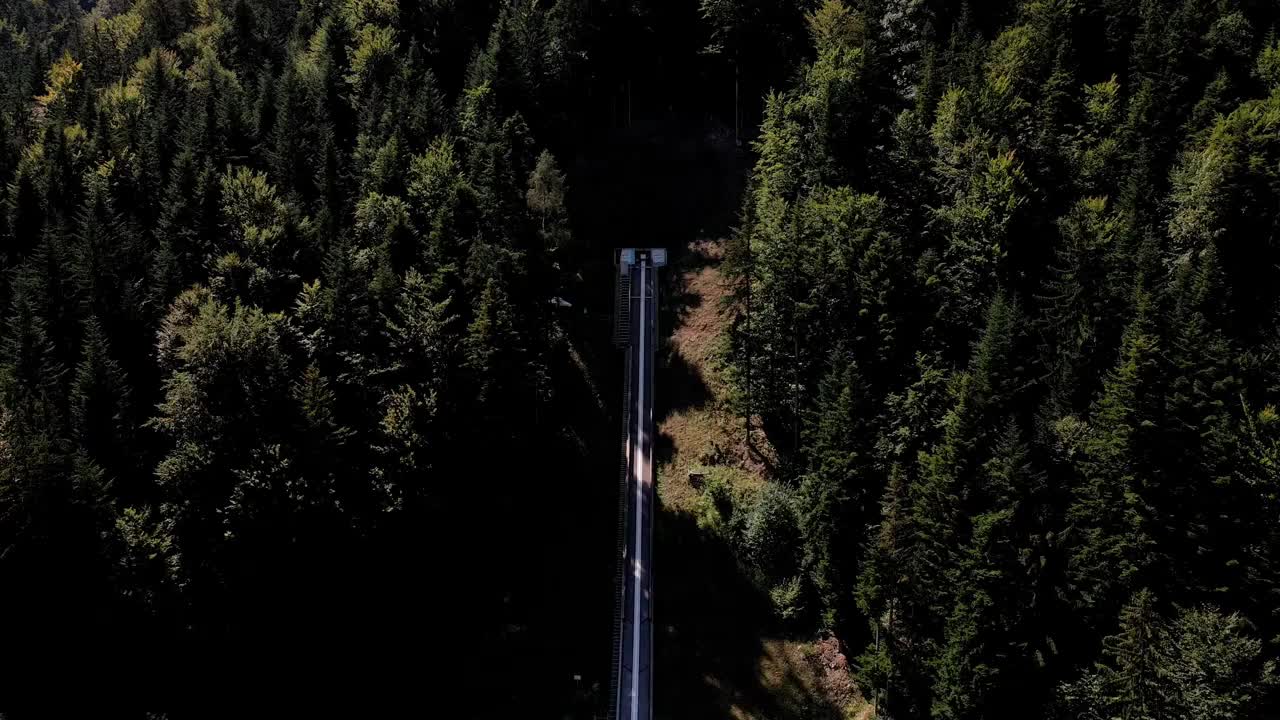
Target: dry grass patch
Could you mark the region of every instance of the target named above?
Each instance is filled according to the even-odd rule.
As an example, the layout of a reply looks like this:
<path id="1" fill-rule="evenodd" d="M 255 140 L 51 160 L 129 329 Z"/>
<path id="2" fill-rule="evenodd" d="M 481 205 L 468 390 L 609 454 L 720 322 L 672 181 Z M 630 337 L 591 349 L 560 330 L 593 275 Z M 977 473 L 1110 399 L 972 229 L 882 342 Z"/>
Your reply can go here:
<path id="1" fill-rule="evenodd" d="M 760 688 L 771 696 L 771 703 L 788 717 L 820 717 L 826 715 L 834 720 L 869 720 L 873 715 L 872 706 L 863 699 L 857 689 L 843 655 L 839 653 L 838 644 L 833 639 L 815 642 L 804 642 L 788 639 L 770 638 L 762 641 L 763 651 L 757 666 L 757 679 Z M 768 716 L 762 714 L 758 705 L 743 698 L 729 707 L 729 715 L 736 720 L 761 720 Z"/>
<path id="2" fill-rule="evenodd" d="M 723 241 L 700 240 L 693 245 L 682 268 L 684 299 L 688 307 L 668 341 L 674 363 L 681 363 L 706 390 L 705 402 L 673 411 L 658 424 L 658 433 L 670 441 L 671 455 L 659 468 L 659 492 L 664 506 L 671 510 L 693 512 L 699 492 L 689 484 L 688 473 L 714 466 L 733 469 L 734 485 L 746 490 L 755 490 L 761 486 L 776 456 L 763 433 L 753 427 L 749 445 L 746 422 L 728 407 L 728 385 L 724 377 L 721 355 L 722 339 L 728 321 L 721 304 L 727 292 L 720 266 L 723 255 Z"/>
<path id="3" fill-rule="evenodd" d="M 729 407 L 729 388 L 722 364 L 722 338 L 729 322 L 721 306 L 727 292 L 720 266 L 723 255 L 722 241 L 698 241 L 675 269 L 680 315 L 669 340 L 670 380 L 661 392 L 668 393 L 672 409 L 657 425 L 666 450 L 658 468 L 658 489 L 668 534 L 658 540 L 686 565 L 666 571 L 680 586 L 663 592 L 672 619 L 670 659 L 677 660 L 672 686 L 690 706 L 666 713 L 668 717 L 730 717 L 742 720 L 792 718 L 869 719 L 870 711 L 853 682 L 848 663 L 835 640 L 806 641 L 772 636 L 768 611 L 749 610 L 743 594 L 753 592 L 735 572 L 733 558 L 702 522 L 705 508 L 702 491 L 690 484 L 690 470 L 704 475 L 707 483 L 724 484 L 747 497 L 764 487 L 777 457 L 755 422 L 749 443 L 746 422 Z"/>

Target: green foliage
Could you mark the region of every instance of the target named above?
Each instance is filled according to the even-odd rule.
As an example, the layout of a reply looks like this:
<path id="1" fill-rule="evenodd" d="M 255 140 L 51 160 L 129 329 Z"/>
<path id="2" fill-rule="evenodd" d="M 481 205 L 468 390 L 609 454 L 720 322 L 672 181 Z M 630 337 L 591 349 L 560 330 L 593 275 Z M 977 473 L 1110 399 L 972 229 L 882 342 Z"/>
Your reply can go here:
<path id="1" fill-rule="evenodd" d="M 778 619 L 786 623 L 795 622 L 804 616 L 806 609 L 803 603 L 803 586 L 800 576 L 796 576 L 788 580 L 784 580 L 770 589 L 770 597 L 774 612 Z"/>
<path id="2" fill-rule="evenodd" d="M 165 385 L 165 399 L 154 422 L 156 428 L 173 436 L 188 453 L 206 442 L 232 441 L 247 428 L 235 428 L 247 418 L 259 422 L 269 419 L 277 409 L 275 402 L 284 389 L 279 382 L 287 373 L 288 361 L 281 348 L 282 318 L 251 306 L 230 307 L 214 300 L 208 290 L 198 287 L 184 292 L 174 303 L 159 332 L 158 353 L 161 363 L 172 371 Z M 182 482 L 181 473 L 160 472 L 163 479 Z M 183 460 L 175 456 L 173 469 L 177 471 Z"/>
<path id="3" fill-rule="evenodd" d="M 435 377 L 442 380 L 452 362 L 451 358 L 456 349 L 453 343 L 456 331 L 451 328 L 457 318 L 449 312 L 450 298 L 436 299 L 436 291 L 426 277 L 412 268 L 406 275 L 392 316 L 386 319 L 387 333 L 402 362 L 412 363 L 418 377 Z"/>
<path id="4" fill-rule="evenodd" d="M 866 400 L 867 390 L 852 361 L 842 367 L 837 363 L 822 384 L 814 438 L 806 440 L 812 456 L 810 472 L 801 480 L 796 499 L 799 526 L 804 542 L 802 563 L 823 607 L 825 625 L 838 628 L 842 622 L 839 595 L 854 567 L 850 529 L 866 524 L 873 500 L 870 490 L 869 406 Z"/>
<path id="5" fill-rule="evenodd" d="M 942 276 L 949 296 L 941 312 L 953 323 L 979 312 L 990 298 L 993 287 L 1009 276 L 1007 260 L 1014 240 L 1013 226 L 1018 210 L 1026 202 L 1019 189 L 1024 180 L 1021 166 L 1011 152 L 990 158 L 965 179 L 953 202 L 938 211 L 938 220 L 947 238 L 942 257 Z"/>
<path id="6" fill-rule="evenodd" d="M 1248 717 L 1259 710 L 1258 696 L 1275 683 L 1275 660 L 1261 660 L 1261 641 L 1251 637 L 1240 618 L 1208 607 L 1180 610 L 1171 620 L 1159 615 L 1152 595 L 1143 589 L 1121 610 L 1119 631 L 1106 639 L 1106 653 L 1111 662 L 1059 688 L 1060 703 L 1074 717 L 1118 717 L 1149 718 L 1175 716 L 1202 719 Z"/>
<path id="7" fill-rule="evenodd" d="M 114 472 L 132 470 L 134 466 L 130 453 L 135 420 L 127 378 L 120 364 L 112 357 L 107 339 L 99 323 L 91 318 L 86 325 L 82 357 L 75 369 L 70 392 L 71 432 L 87 455 L 100 465 Z"/>
<path id="8" fill-rule="evenodd" d="M 1238 614 L 1226 615 L 1210 607 L 1202 607 L 1181 612 L 1168 630 L 1176 654 L 1170 663 L 1169 682 L 1176 690 L 1177 702 L 1186 717 L 1203 720 L 1245 716 L 1255 711 L 1262 696 L 1277 680 L 1275 659 L 1262 661 L 1262 642 L 1250 636 L 1248 626 Z"/>
<path id="9" fill-rule="evenodd" d="M 734 544 L 738 543 L 741 530 L 741 526 L 746 516 L 745 512 L 739 512 L 749 501 L 739 492 L 735 492 L 735 487 L 728 476 L 728 469 L 721 466 L 705 467 L 707 478 L 698 504 L 697 521 L 700 528 L 717 535 Z"/>
<path id="10" fill-rule="evenodd" d="M 557 701 L 569 663 L 590 640 L 595 536 L 602 496 L 575 483 L 613 461 L 596 379 L 601 242 L 711 234 L 729 224 L 704 212 L 705 185 L 732 191 L 737 173 L 728 125 L 753 164 L 727 251 L 727 378 L 753 444 L 767 438 L 770 478 L 756 495 L 712 471 L 697 520 L 736 554 L 741 569 L 788 633 L 866 644 L 858 676 L 884 717 L 1040 717 L 1052 703 L 1067 717 L 1262 717 L 1276 702 L 1280 505 L 1279 341 L 1280 50 L 1275 7 L 1259 2 L 705 0 L 683 8 L 663 2 L 139 0 L 113 3 L 8 2 L 0 16 L 0 634 L 20 658 L 28 645 L 105 647 L 302 648 L 323 626 L 328 647 L 359 636 L 462 649 L 453 668 L 495 661 L 524 669 L 505 704 L 490 693 L 491 715 L 600 715 Z M 551 458 L 555 482 L 527 482 L 531 458 Z M 655 226 L 631 227 L 619 210 L 634 204 Z M 537 593 L 575 581 L 553 604 Z M 558 558 L 546 569 L 510 557 Z"/>
<path id="11" fill-rule="evenodd" d="M 1045 640 L 1035 635 L 1035 622 L 1046 601 L 1018 602 L 1024 598 L 1038 598 L 1046 588 L 1043 568 L 1050 555 L 1043 505 L 1044 479 L 1031 464 L 1029 451 L 1017 427 L 1011 424 L 1003 431 L 991 456 L 982 469 L 981 491 L 988 503 L 984 511 L 973 517 L 968 547 L 960 554 L 956 594 L 957 603 L 946 619 L 943 650 L 936 660 L 933 714 L 937 717 L 980 717 L 999 704 L 1003 693 L 1032 668 L 1043 664 Z"/>
<path id="12" fill-rule="evenodd" d="M 71 109 L 81 76 L 83 65 L 72 58 L 69 52 L 65 52 L 62 56 L 50 66 L 44 94 L 35 97 L 37 105 L 46 111 L 54 122 L 62 120 Z"/>
<path id="13" fill-rule="evenodd" d="M 1107 356 L 1102 351 L 1111 347 L 1118 330 L 1114 318 L 1125 304 L 1125 299 L 1115 292 L 1123 285 L 1126 270 L 1121 223 L 1110 209 L 1106 198 L 1086 198 L 1076 203 L 1069 214 L 1059 220 L 1059 243 L 1043 296 L 1043 323 L 1056 352 L 1049 362 L 1052 368 L 1051 391 L 1061 413 L 1081 412 L 1097 389 L 1093 382 L 1102 372 L 1101 360 Z"/>
<path id="14" fill-rule="evenodd" d="M 395 32 L 393 28 L 365 25 L 359 29 L 357 36 L 357 45 L 351 53 L 351 69 L 346 79 L 360 92 L 368 93 L 373 85 L 385 81 L 393 68 L 398 47 L 395 41 Z"/>
<path id="15" fill-rule="evenodd" d="M 1092 426 L 1083 447 L 1082 483 L 1066 516 L 1075 525 L 1079 538 L 1070 563 L 1077 590 L 1083 595 L 1083 604 L 1108 606 L 1118 591 L 1134 582 L 1153 561 L 1149 513 L 1142 490 L 1155 482 L 1150 437 L 1155 417 L 1161 357 L 1154 330 L 1150 295 L 1139 289 L 1135 315 L 1122 337 L 1119 363 L 1109 373 L 1094 410 Z"/>
<path id="16" fill-rule="evenodd" d="M 1269 89 L 1274 90 L 1280 87 L 1280 45 L 1273 44 L 1264 48 L 1258 57 L 1256 68 L 1256 72 L 1259 78 Z"/>
<path id="17" fill-rule="evenodd" d="M 1260 37 L 1275 13 L 1228 3 L 1082 3 L 1038 0 L 959 9 L 899 3 L 813 3 L 808 12 L 812 53 L 788 85 L 767 95 L 755 144 L 756 162 L 728 263 L 733 291 L 729 360 L 741 413 L 756 419 L 784 459 L 777 474 L 796 485 L 804 570 L 818 604 L 817 626 L 851 638 L 849 619 L 862 615 L 874 638 L 859 663 L 892 717 L 1035 717 L 1058 679 L 1088 666 L 1128 600 L 1145 587 L 1187 608 L 1210 601 L 1266 627 L 1261 637 L 1276 638 L 1275 604 L 1258 596 L 1274 576 L 1273 533 L 1259 517 L 1272 432 L 1265 409 L 1279 386 L 1265 366 L 1280 304 L 1274 277 L 1275 148 L 1274 37 Z M 1170 655 L 1149 655 L 1154 602 L 1142 600 L 1125 612 L 1127 651 L 1113 656 L 1126 685 L 1090 674 L 1060 693 L 1059 703 L 1071 717 L 1163 717 L 1194 713 L 1158 686 L 1175 667 Z M 742 3 L 702 3 L 723 52 L 735 41 Z M 921 41 L 915 49 L 898 48 L 902 26 Z M 1090 704 L 1096 693 L 1112 693 L 1122 705 Z M 848 532 L 870 525 L 863 548 Z M 837 369 L 819 361 L 841 352 Z"/>
<path id="18" fill-rule="evenodd" d="M 526 196 L 529 208 L 540 215 L 544 229 L 549 218 L 557 218 L 565 212 L 565 177 L 559 170 L 554 157 L 547 151 L 543 151 L 539 156 L 534 173 L 530 176 Z"/>
<path id="19" fill-rule="evenodd" d="M 298 235 L 307 229 L 298 227 L 291 211 L 264 174 L 242 167 L 226 171 L 221 180 L 222 212 L 228 227 L 231 243 L 225 250 L 233 254 L 220 257 L 219 264 L 234 256 L 236 268 L 227 267 L 220 277 L 214 278 L 213 288 L 225 302 L 238 297 L 269 307 L 276 307 L 298 279 L 297 271 L 305 260 L 302 244 Z M 240 273 L 244 278 L 240 281 L 225 276 L 229 273 Z"/>
<path id="20" fill-rule="evenodd" d="M 1086 192 L 1106 192 L 1117 186 L 1118 169 L 1115 164 L 1123 158 L 1122 146 L 1117 136 L 1124 108 L 1121 96 L 1122 87 L 1114 74 L 1109 80 L 1085 86 L 1083 101 L 1085 117 L 1081 127 L 1072 166 L 1079 174 L 1077 179 Z"/>
<path id="21" fill-rule="evenodd" d="M 754 500 L 746 515 L 742 530 L 741 542 L 745 555 L 753 566 L 771 583 L 786 580 L 793 575 L 799 541 L 799 530 L 795 511 L 793 493 L 781 486 L 771 484 L 765 486 Z"/>

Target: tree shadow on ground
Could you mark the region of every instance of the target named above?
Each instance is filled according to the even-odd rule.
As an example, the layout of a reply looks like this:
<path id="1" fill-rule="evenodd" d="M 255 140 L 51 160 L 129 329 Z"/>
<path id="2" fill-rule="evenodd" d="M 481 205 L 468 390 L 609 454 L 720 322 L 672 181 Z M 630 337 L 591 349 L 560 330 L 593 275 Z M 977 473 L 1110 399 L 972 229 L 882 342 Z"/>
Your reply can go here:
<path id="1" fill-rule="evenodd" d="M 752 718 L 841 718 L 841 709 L 813 692 L 791 667 L 771 678 L 767 688 L 760 674 L 760 661 L 769 653 L 762 639 L 775 629 L 769 598 L 746 575 L 728 544 L 715 532 L 702 528 L 689 513 L 664 511 L 659 514 L 654 562 L 655 664 L 655 712 L 658 719 L 707 718 L 729 717 L 734 710 Z"/>
<path id="2" fill-rule="evenodd" d="M 657 432 L 656 437 L 654 450 L 655 456 L 655 462 L 660 466 L 670 463 L 674 456 L 674 442 L 671 435 L 663 432 Z"/>
<path id="3" fill-rule="evenodd" d="M 657 394 L 658 402 L 655 411 L 655 421 L 660 422 L 674 413 L 687 409 L 704 407 L 711 399 L 711 392 L 699 369 L 691 365 L 680 353 L 668 350 L 663 363 L 659 366 L 655 375 L 655 384 L 663 389 L 663 393 Z"/>
<path id="4" fill-rule="evenodd" d="M 663 336 L 669 337 L 678 329 L 683 326 L 690 313 L 702 306 L 703 299 L 700 295 L 688 289 L 686 276 L 690 269 L 683 258 L 680 263 L 663 274 L 659 303 L 659 329 Z"/>

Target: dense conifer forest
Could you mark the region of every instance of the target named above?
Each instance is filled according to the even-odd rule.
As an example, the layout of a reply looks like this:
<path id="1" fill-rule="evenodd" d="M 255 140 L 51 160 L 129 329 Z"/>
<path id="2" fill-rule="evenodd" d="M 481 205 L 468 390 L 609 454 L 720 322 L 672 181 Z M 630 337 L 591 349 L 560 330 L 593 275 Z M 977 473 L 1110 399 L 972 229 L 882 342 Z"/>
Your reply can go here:
<path id="1" fill-rule="evenodd" d="M 725 235 L 722 352 L 734 412 L 770 446 L 767 487 L 751 495 L 711 482 L 706 529 L 772 604 L 776 627 L 798 638 L 838 638 L 860 691 L 883 719 L 1280 718 L 1280 39 L 1280 8 L 1268 0 L 150 0 L 0 0 L 0 643 L 14 660 L 51 652 L 67 676 L 116 681 L 123 696 L 193 698 L 369 674 L 388 692 L 464 717 L 590 717 L 607 711 L 621 366 L 609 343 L 614 246 L 682 246 L 704 230 Z M 693 717 L 660 688 L 659 717 Z M 717 152 L 752 167 L 741 186 Z"/>

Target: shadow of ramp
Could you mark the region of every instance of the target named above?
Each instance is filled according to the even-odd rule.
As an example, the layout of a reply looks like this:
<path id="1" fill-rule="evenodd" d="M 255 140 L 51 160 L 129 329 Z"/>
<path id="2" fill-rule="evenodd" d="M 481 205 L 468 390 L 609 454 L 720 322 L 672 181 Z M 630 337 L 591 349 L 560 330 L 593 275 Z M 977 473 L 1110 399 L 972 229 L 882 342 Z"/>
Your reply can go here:
<path id="1" fill-rule="evenodd" d="M 769 598 L 746 575 L 729 545 L 717 534 L 698 526 L 697 519 L 688 513 L 662 511 L 658 517 L 654 571 L 655 595 L 655 717 L 662 720 L 746 717 L 774 720 L 838 720 L 842 710 L 808 688 L 803 680 L 789 668 L 774 676 L 769 688 L 761 681 L 761 663 L 771 655 L 762 638 L 780 634 L 775 626 Z"/>
<path id="2" fill-rule="evenodd" d="M 699 369 L 688 363 L 680 353 L 672 351 L 668 355 L 664 365 L 660 365 L 655 376 L 655 383 L 664 390 L 657 395 L 659 401 L 655 413 L 655 421 L 659 423 L 675 412 L 688 409 L 704 407 L 711 399 L 711 392 Z"/>

